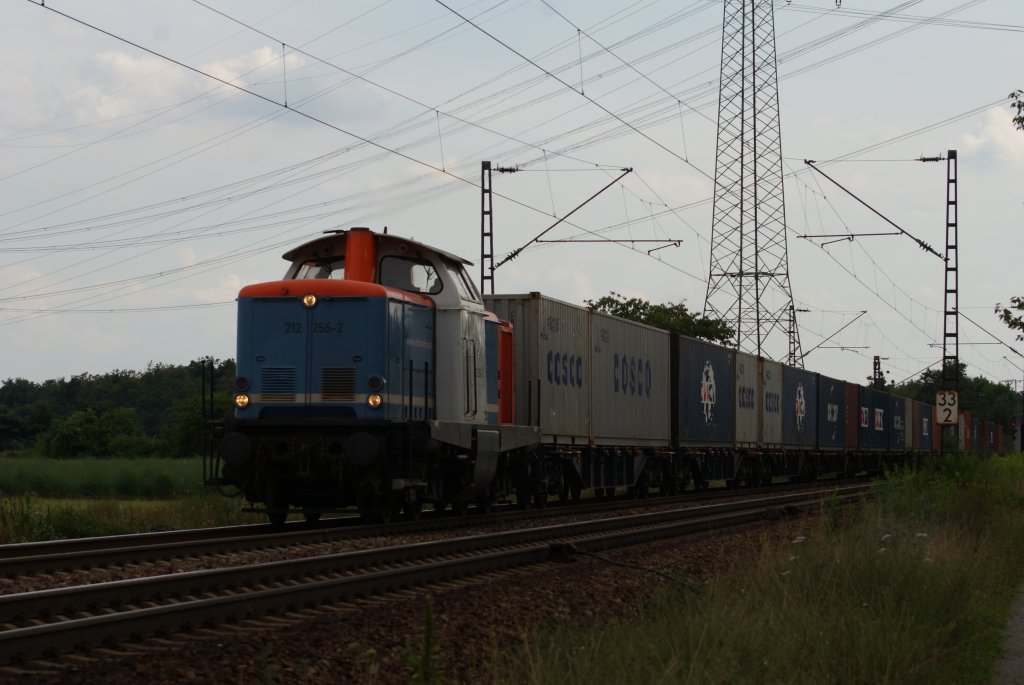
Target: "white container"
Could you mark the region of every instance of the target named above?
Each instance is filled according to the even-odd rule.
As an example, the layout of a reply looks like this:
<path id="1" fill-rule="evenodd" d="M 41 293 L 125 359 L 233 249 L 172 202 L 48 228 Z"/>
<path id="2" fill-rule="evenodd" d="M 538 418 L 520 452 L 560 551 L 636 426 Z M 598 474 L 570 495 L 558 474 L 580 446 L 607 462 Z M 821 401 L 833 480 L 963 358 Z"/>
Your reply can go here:
<path id="1" fill-rule="evenodd" d="M 591 316 L 591 363 L 592 381 L 590 385 L 592 416 L 592 435 L 595 445 L 667 446 L 670 442 L 671 418 L 670 394 L 671 388 L 670 335 L 666 331 L 594 311 Z"/>

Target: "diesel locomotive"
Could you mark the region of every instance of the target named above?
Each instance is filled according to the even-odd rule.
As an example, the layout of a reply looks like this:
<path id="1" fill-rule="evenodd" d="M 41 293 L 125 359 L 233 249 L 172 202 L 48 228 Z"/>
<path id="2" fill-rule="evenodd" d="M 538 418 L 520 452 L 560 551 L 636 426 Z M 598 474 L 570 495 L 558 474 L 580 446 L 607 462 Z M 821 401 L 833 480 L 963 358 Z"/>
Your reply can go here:
<path id="1" fill-rule="evenodd" d="M 600 497 L 621 488 L 638 497 L 653 491 L 673 493 L 719 479 L 730 485 L 768 483 L 779 477 L 809 479 L 823 475 L 881 471 L 940 448 L 934 407 L 549 298 L 537 293 L 481 296 L 467 272 L 469 261 L 395 234 L 354 228 L 329 232 L 284 254 L 288 265 L 283 279 L 244 286 L 238 296 L 236 378 L 232 390 L 234 418 L 210 424 L 209 483 L 235 488 L 279 525 L 292 510 L 315 522 L 322 513 L 355 506 L 365 516 L 386 520 L 400 514 L 416 518 L 426 502 L 436 509 L 489 511 L 495 502 L 513 498 L 520 506 L 544 505 L 550 496 L 573 500 L 590 488 Z M 961 432 L 978 452 L 1001 450 L 1001 428 L 969 418 Z"/>

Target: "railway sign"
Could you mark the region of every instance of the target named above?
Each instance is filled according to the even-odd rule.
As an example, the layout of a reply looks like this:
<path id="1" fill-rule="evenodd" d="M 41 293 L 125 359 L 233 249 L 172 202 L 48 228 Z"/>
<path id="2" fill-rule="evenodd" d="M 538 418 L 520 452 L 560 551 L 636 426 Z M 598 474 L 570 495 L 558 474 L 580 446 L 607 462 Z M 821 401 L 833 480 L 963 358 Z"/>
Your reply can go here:
<path id="1" fill-rule="evenodd" d="M 957 391 L 951 390 L 939 390 L 936 394 L 936 411 L 937 417 L 936 422 L 940 425 L 958 425 L 958 395 Z"/>

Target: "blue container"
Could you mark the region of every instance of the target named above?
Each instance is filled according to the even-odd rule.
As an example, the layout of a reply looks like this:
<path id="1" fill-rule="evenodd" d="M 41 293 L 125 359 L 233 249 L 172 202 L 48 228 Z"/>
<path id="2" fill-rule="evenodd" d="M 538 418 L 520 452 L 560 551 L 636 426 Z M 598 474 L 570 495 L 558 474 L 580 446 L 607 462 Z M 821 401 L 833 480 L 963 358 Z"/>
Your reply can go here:
<path id="1" fill-rule="evenodd" d="M 889 412 L 887 415 L 888 437 L 888 449 L 895 452 L 902 452 L 906 450 L 906 404 L 907 400 L 905 398 L 893 395 L 889 395 Z"/>
<path id="2" fill-rule="evenodd" d="M 783 446 L 787 448 L 814 448 L 818 423 L 818 374 L 789 366 L 783 368 L 782 433 Z"/>
<path id="3" fill-rule="evenodd" d="M 868 388 L 860 387 L 858 408 L 859 412 L 858 437 L 860 449 L 877 450 L 886 450 L 888 446 L 888 426 L 887 417 L 890 411 L 889 397 L 886 393 Z"/>
<path id="4" fill-rule="evenodd" d="M 820 450 L 842 449 L 845 445 L 846 397 L 846 382 L 818 374 L 817 383 L 817 445 Z"/>
<path id="5" fill-rule="evenodd" d="M 730 349 L 682 336 L 673 336 L 673 364 L 676 369 L 675 378 L 676 386 L 673 393 L 675 410 L 674 421 L 679 444 L 683 446 L 712 446 L 725 447 L 733 445 L 735 420 L 734 397 L 734 352 Z"/>

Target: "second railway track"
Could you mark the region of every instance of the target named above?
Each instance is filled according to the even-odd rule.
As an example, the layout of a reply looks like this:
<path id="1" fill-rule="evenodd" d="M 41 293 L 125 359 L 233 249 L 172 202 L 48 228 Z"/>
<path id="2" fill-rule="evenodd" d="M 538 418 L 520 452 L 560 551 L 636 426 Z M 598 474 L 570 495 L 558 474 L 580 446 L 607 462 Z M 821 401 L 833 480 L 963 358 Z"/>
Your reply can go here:
<path id="1" fill-rule="evenodd" d="M 785 509 L 817 506 L 823 495 L 804 492 L 702 506 L 386 547 L 371 550 L 189 572 L 0 596 L 0 616 L 10 617 L 0 628 L 0 664 L 13 664 L 133 640 L 365 596 L 549 560 L 553 556 L 579 551 L 587 553 L 761 520 Z M 843 498 L 861 497 L 868 485 L 839 487 L 829 496 Z"/>
<path id="2" fill-rule="evenodd" d="M 393 537 L 443 531 L 453 531 L 461 528 L 502 526 L 530 520 L 612 513 L 644 506 L 694 506 L 725 497 L 748 497 L 763 493 L 797 492 L 819 492 L 838 483 L 823 482 L 813 486 L 803 484 L 744 491 L 720 490 L 702 491 L 669 498 L 599 500 L 567 507 L 558 506 L 524 511 L 511 509 L 485 517 L 475 516 L 424 516 L 421 520 L 396 522 L 386 526 L 364 524 L 357 518 L 331 519 L 314 526 L 296 522 L 278 530 L 267 525 L 253 525 L 27 543 L 0 546 L 0 578 L 11 579 L 42 574 L 72 573 L 95 568 L 128 566 L 279 548 L 300 548 L 359 538 Z"/>

